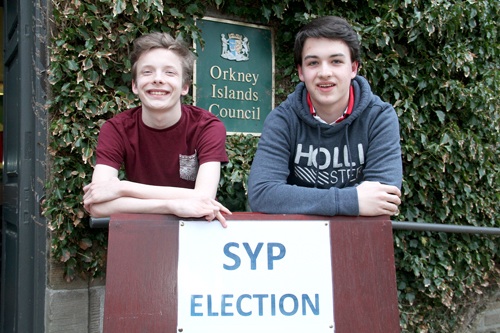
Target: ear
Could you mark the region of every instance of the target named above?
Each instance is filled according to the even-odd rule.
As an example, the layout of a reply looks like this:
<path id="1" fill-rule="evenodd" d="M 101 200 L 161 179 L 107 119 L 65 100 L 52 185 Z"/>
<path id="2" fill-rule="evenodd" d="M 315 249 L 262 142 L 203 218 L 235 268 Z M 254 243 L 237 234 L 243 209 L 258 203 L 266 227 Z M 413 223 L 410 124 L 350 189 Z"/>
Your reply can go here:
<path id="1" fill-rule="evenodd" d="M 137 95 L 138 94 L 138 90 L 136 85 L 135 80 L 132 80 L 132 89 L 133 93 Z"/>
<path id="2" fill-rule="evenodd" d="M 300 81 L 304 82 L 304 76 L 302 71 L 302 67 L 301 65 L 297 65 L 297 69 Z"/>
<path id="3" fill-rule="evenodd" d="M 183 85 L 181 93 L 181 96 L 184 96 L 188 94 L 190 87 L 190 85 L 188 84 L 184 84 L 186 85 Z"/>
<path id="4" fill-rule="evenodd" d="M 359 67 L 359 63 L 358 61 L 354 61 L 353 63 L 352 61 L 351 70 L 351 77 L 353 80 L 355 76 L 356 77 Z"/>

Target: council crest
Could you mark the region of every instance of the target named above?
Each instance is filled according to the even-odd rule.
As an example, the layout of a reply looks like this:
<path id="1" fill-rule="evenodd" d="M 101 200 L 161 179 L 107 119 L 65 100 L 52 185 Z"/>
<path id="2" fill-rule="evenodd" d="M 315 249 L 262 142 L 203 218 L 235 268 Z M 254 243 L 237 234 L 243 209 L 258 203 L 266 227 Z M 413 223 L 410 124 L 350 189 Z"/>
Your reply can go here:
<path id="1" fill-rule="evenodd" d="M 228 33 L 227 38 L 225 34 L 221 34 L 221 38 L 222 50 L 221 57 L 228 60 L 237 61 L 249 61 L 249 53 L 250 51 L 248 38 L 242 35 L 234 33 Z"/>

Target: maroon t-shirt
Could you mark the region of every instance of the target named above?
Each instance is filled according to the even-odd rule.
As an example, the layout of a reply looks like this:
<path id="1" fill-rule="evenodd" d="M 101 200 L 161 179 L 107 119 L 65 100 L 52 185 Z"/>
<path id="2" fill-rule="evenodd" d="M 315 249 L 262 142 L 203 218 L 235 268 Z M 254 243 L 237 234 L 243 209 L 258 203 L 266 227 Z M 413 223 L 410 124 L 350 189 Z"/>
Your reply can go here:
<path id="1" fill-rule="evenodd" d="M 182 114 L 180 120 L 174 125 L 166 129 L 156 129 L 146 126 L 142 120 L 142 107 L 138 107 L 124 111 L 106 122 L 100 130 L 96 152 L 96 162 L 118 169 L 124 164 L 127 179 L 134 182 L 152 185 L 194 188 L 197 173 L 199 165 L 208 162 L 228 162 L 225 146 L 226 134 L 225 126 L 215 115 L 198 107 L 187 105 L 182 105 Z"/>

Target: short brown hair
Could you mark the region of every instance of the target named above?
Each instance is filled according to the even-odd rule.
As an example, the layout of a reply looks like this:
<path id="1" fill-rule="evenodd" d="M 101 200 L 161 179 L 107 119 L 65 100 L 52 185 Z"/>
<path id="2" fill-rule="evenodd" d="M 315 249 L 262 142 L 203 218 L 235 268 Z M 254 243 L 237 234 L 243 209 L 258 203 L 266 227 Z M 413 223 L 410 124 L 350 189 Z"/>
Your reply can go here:
<path id="1" fill-rule="evenodd" d="M 190 84 L 192 79 L 195 56 L 186 44 L 181 40 L 173 38 L 170 34 L 162 32 L 153 32 L 141 36 L 134 40 L 133 45 L 133 50 L 130 54 L 132 66 L 132 79 L 135 80 L 137 73 L 137 62 L 141 55 L 152 49 L 159 48 L 163 48 L 171 51 L 178 55 L 181 60 L 183 71 L 183 84 Z"/>

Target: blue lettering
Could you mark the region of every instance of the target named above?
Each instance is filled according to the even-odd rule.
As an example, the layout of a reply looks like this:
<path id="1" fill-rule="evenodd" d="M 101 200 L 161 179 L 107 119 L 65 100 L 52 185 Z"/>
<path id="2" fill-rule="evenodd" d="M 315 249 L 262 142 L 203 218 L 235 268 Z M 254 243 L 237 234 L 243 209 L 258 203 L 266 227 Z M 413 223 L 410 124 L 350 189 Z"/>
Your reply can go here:
<path id="1" fill-rule="evenodd" d="M 252 311 L 250 311 L 246 312 L 242 310 L 241 305 L 243 299 L 246 298 L 250 299 L 252 298 L 251 295 L 247 294 L 244 294 L 239 297 L 238 296 L 237 302 L 236 304 L 238 313 L 243 316 L 250 316 L 252 313 Z"/>
<path id="2" fill-rule="evenodd" d="M 319 294 L 310 295 L 306 294 L 296 295 L 288 293 L 281 296 L 274 294 L 242 294 L 238 296 L 231 294 L 211 295 L 213 294 L 203 295 L 199 294 L 191 295 L 190 312 L 192 317 L 208 316 L 209 317 L 231 317 L 235 316 L 248 317 L 258 313 L 258 316 L 290 316 L 299 315 L 306 316 L 311 315 L 318 316 L 320 312 Z M 216 307 L 220 304 L 220 308 Z"/>
<path id="3" fill-rule="evenodd" d="M 256 259 L 263 245 L 261 242 L 257 244 L 257 246 L 254 253 L 247 242 L 243 244 L 248 254 L 251 261 L 251 270 L 256 270 Z"/>
<path id="4" fill-rule="evenodd" d="M 285 255 L 286 253 L 286 249 L 284 245 L 280 243 L 268 243 L 267 248 L 268 246 L 268 270 L 273 270 L 274 264 L 273 266 L 273 261 L 282 259 Z M 274 253 L 274 248 L 278 248 L 279 250 L 279 254 L 275 256 Z"/>
<path id="5" fill-rule="evenodd" d="M 232 307 L 232 303 L 227 301 L 227 299 L 229 299 L 233 298 L 233 295 L 231 294 L 224 294 L 222 295 L 221 306 L 221 316 L 231 316 L 235 315 L 231 312 L 226 312 L 226 309 L 227 307 L 231 308 Z"/>
<path id="6" fill-rule="evenodd" d="M 213 312 L 212 309 L 212 295 L 207 295 L 207 300 L 208 312 L 208 316 L 217 316 L 219 315 L 218 312 Z"/>
<path id="7" fill-rule="evenodd" d="M 279 307 L 282 314 L 286 316 L 290 316 L 295 315 L 298 309 L 298 300 L 296 296 L 292 294 L 284 294 L 280 299 Z M 291 299 L 293 302 L 293 309 L 290 311 L 286 311 L 284 305 L 285 301 L 287 298 Z"/>
<path id="8" fill-rule="evenodd" d="M 268 297 L 268 295 L 266 294 L 254 294 L 253 297 L 258 299 L 259 301 L 259 316 L 262 316 L 263 314 L 263 299 Z"/>
<path id="9" fill-rule="evenodd" d="M 274 316 L 276 315 L 276 299 L 275 294 L 271 294 L 271 315 Z"/>
<path id="10" fill-rule="evenodd" d="M 203 298 L 203 295 L 192 295 L 191 298 L 191 316 L 203 316 L 203 314 L 201 313 L 197 313 L 195 308 L 197 307 L 201 307 L 203 305 L 199 303 L 196 303 L 196 299 L 199 298 Z"/>
<path id="11" fill-rule="evenodd" d="M 315 294 L 315 301 L 314 308 L 311 300 L 309 296 L 310 295 L 304 294 L 302 296 L 302 314 L 305 315 L 306 315 L 306 302 L 309 306 L 309 307 L 314 315 L 319 315 L 319 295 L 317 294 Z"/>
<path id="12" fill-rule="evenodd" d="M 233 247 L 239 248 L 239 247 L 238 243 L 232 242 L 228 243 L 224 246 L 224 254 L 228 257 L 234 260 L 234 264 L 232 266 L 224 264 L 223 263 L 223 268 L 227 270 L 235 270 L 240 267 L 241 261 L 241 260 L 239 256 L 231 252 L 230 253 L 230 248 Z"/>

